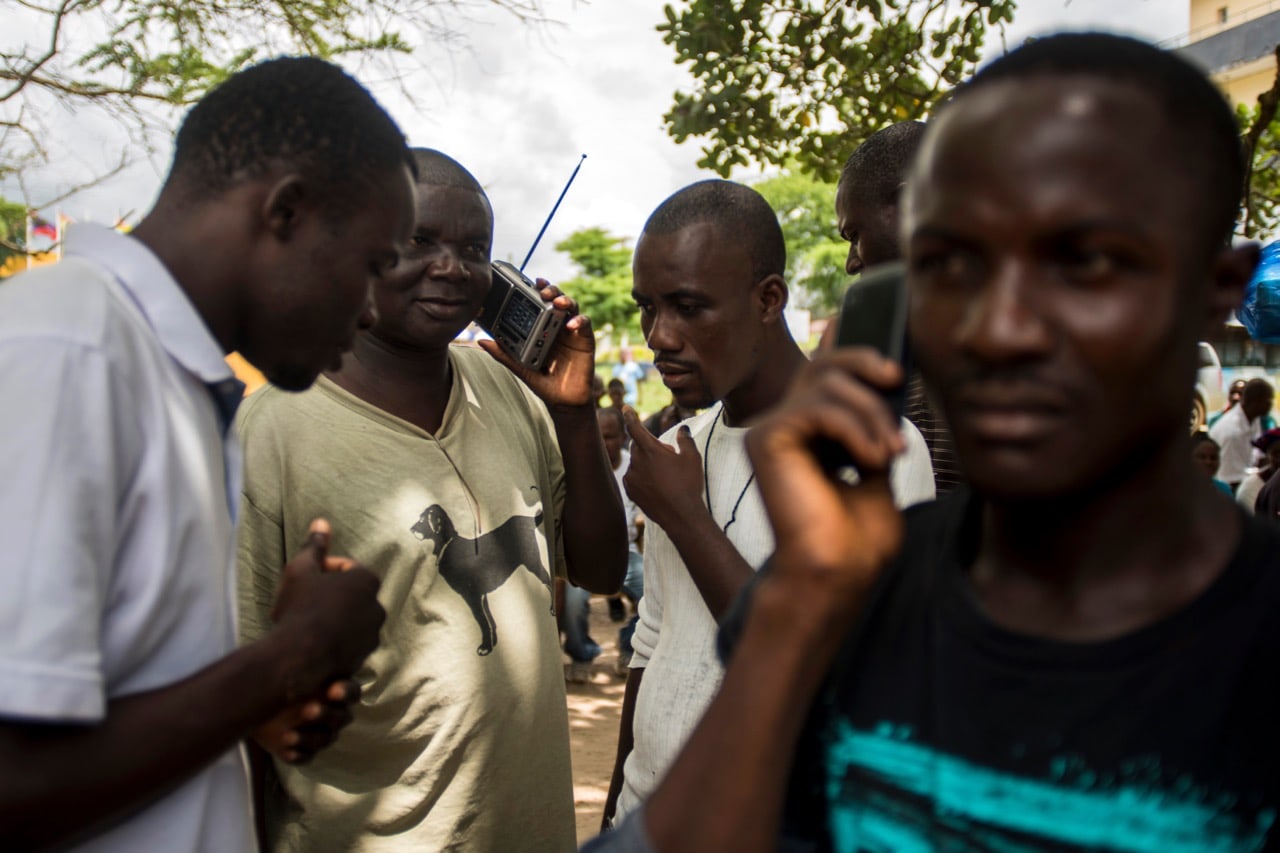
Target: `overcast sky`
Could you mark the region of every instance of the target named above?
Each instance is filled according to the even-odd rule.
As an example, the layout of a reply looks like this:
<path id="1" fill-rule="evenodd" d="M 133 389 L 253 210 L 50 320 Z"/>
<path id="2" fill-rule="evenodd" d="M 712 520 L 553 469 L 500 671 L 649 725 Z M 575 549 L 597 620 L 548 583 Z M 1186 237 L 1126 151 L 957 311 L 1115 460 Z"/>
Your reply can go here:
<path id="1" fill-rule="evenodd" d="M 558 280 L 573 274 L 572 265 L 552 247 L 575 229 L 599 225 L 621 236 L 635 237 L 650 211 L 675 189 L 710 175 L 695 166 L 700 154 L 696 141 L 677 146 L 663 131 L 662 117 L 675 90 L 688 86 L 689 78 L 653 27 L 662 19 L 663 0 L 544 0 L 545 11 L 556 23 L 531 29 L 502 14 L 484 14 L 463 27 L 468 46 L 420 50 L 401 85 L 413 93 L 413 103 L 376 67 L 355 70 L 398 121 L 414 145 L 438 148 L 462 161 L 488 189 L 496 214 L 494 257 L 521 260 L 582 153 L 588 157 L 529 266 L 529 272 Z M 1106 28 L 1163 42 L 1187 31 L 1187 0 L 1022 0 L 1005 42 L 1012 47 L 1031 35 L 1059 29 Z M 104 116 L 49 114 L 43 117 L 67 148 L 56 173 L 44 172 L 26 184 L 33 203 L 45 200 L 115 156 L 129 143 L 126 133 Z M 167 166 L 168 146 L 162 138 L 157 152 L 106 183 L 61 204 L 60 211 L 75 218 L 110 222 L 123 213 L 142 214 L 153 200 Z M 2 185 L 0 192 L 15 200 L 20 195 L 13 185 Z M 733 176 L 749 180 L 761 174 L 755 169 Z"/>

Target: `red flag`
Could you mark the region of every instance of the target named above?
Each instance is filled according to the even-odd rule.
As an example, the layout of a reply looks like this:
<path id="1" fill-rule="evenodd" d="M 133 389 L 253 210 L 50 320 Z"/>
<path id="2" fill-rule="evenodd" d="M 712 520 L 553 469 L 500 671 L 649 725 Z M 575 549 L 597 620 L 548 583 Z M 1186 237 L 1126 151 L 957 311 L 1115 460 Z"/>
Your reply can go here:
<path id="1" fill-rule="evenodd" d="M 31 234 L 34 236 L 44 236 L 56 241 L 58 238 L 58 229 L 54 224 L 47 221 L 38 216 L 32 215 L 31 220 Z"/>

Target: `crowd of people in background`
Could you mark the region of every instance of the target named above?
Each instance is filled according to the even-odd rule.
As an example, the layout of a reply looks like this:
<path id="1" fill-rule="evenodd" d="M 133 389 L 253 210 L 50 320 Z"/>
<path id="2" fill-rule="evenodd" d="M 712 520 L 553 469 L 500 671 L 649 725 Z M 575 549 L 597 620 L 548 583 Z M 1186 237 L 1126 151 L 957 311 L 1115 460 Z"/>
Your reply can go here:
<path id="1" fill-rule="evenodd" d="M 983 68 L 929 118 L 885 127 L 849 152 L 830 217 L 850 248 L 845 271 L 890 270 L 906 301 L 912 365 L 865 347 L 803 346 L 787 328 L 786 249 L 776 213 L 749 185 L 711 179 L 674 190 L 646 219 L 635 249 L 632 293 L 645 342 L 672 401 L 643 420 L 636 408 L 645 371 L 626 345 L 605 375 L 590 320 L 555 284 L 538 279 L 539 297 L 567 318 L 544 368 L 532 371 L 491 340 L 454 346 L 489 292 L 494 211 L 480 181 L 453 155 L 408 145 L 394 122 L 353 78 L 322 60 L 277 58 L 232 76 L 188 112 L 157 206 L 130 235 L 76 225 L 60 261 L 0 286 L 0 386 L 14 413 L 0 428 L 0 519 L 9 547 L 0 568 L 0 830 L 14 849 L 226 851 L 568 851 L 577 846 L 565 690 L 600 652 L 587 627 L 589 596 L 615 596 L 624 694 L 615 766 L 593 851 L 1008 849 L 1256 850 L 1280 847 L 1276 659 L 1280 646 L 1280 439 L 1268 380 L 1247 379 L 1189 447 L 1185 418 L 1200 336 L 1238 305 L 1259 250 L 1231 240 L 1244 168 L 1232 111 L 1203 74 L 1171 53 L 1125 37 L 1074 33 L 1038 39 Z M 246 399 L 222 357 L 235 349 L 273 383 Z M 819 452 L 835 443 L 852 463 L 837 470 Z"/>

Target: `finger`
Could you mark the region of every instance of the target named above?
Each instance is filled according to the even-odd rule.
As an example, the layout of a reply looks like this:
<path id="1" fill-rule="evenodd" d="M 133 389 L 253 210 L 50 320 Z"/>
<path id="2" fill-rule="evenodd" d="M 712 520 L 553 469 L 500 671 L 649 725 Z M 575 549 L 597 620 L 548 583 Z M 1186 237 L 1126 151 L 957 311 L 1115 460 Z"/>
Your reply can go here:
<path id="1" fill-rule="evenodd" d="M 544 301 L 551 302 L 563 294 L 558 286 L 551 284 L 547 279 L 537 278 L 536 285 L 540 294 Z"/>
<path id="2" fill-rule="evenodd" d="M 335 712 L 321 723 L 311 724 L 300 729 L 296 732 L 298 739 L 296 743 L 287 748 L 304 759 L 308 759 L 334 742 L 351 719 L 350 713 L 346 712 L 341 713 Z"/>
<path id="3" fill-rule="evenodd" d="M 345 572 L 357 567 L 360 565 L 356 560 L 346 557 L 338 557 L 330 556 L 325 558 L 323 567 L 325 571 L 336 572 Z"/>
<path id="4" fill-rule="evenodd" d="M 886 391 L 895 389 L 903 384 L 904 378 L 901 366 L 896 362 L 884 356 L 874 348 L 862 346 L 840 347 L 815 357 L 812 363 L 817 371 L 833 368 L 845 373 L 864 383 Z"/>
<path id="5" fill-rule="evenodd" d="M 345 703 L 350 704 L 359 700 L 362 691 L 358 682 L 352 679 L 341 679 L 331 683 L 326 691 L 325 698 L 330 702 Z"/>
<path id="6" fill-rule="evenodd" d="M 644 426 L 635 410 L 629 406 L 624 406 L 622 412 L 627 431 L 634 443 L 633 454 L 637 447 L 645 451 L 652 451 L 661 447 L 662 443 L 657 437 L 652 435 Z"/>
<path id="7" fill-rule="evenodd" d="M 553 306 L 558 309 L 563 311 L 572 316 L 578 315 L 580 309 L 576 300 L 561 292 L 552 302 Z"/>
<path id="8" fill-rule="evenodd" d="M 687 455 L 691 455 L 696 458 L 700 458 L 700 454 L 694 441 L 690 430 L 687 425 L 682 425 L 677 429 L 676 438 L 677 447 L 681 456 Z"/>
<path id="9" fill-rule="evenodd" d="M 819 408 L 824 436 L 848 445 L 850 441 L 857 443 L 857 449 L 850 447 L 863 464 L 879 469 L 893 456 L 905 449 L 905 440 L 901 434 L 900 424 L 881 393 L 844 374 L 831 372 L 822 377 L 820 391 L 826 396 Z"/>
<path id="10" fill-rule="evenodd" d="M 312 550 L 318 565 L 323 565 L 328 551 L 332 533 L 331 524 L 324 518 L 315 518 L 310 523 L 308 532 L 307 547 Z"/>
<path id="11" fill-rule="evenodd" d="M 877 486 L 883 481 L 892 457 L 875 437 L 867 433 L 863 422 L 839 406 L 822 405 L 776 417 L 748 434 L 748 451 L 775 535 L 780 539 L 803 539 L 807 531 L 826 525 L 844 526 L 846 506 L 852 494 L 870 490 L 879 493 Z M 811 448 L 818 438 L 830 439 L 846 447 L 864 482 L 854 487 L 832 480 L 820 466 Z"/>

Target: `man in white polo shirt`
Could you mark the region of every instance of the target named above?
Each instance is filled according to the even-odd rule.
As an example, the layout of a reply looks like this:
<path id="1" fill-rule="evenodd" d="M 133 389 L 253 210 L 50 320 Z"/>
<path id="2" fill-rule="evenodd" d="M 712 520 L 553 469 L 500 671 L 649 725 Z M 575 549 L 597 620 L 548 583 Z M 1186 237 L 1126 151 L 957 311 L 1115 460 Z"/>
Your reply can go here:
<path id="1" fill-rule="evenodd" d="M 265 732 L 287 760 L 303 761 L 335 736 L 358 693 L 348 679 L 376 644 L 383 613 L 376 601 L 377 579 L 351 560 L 328 556 L 328 524 L 316 521 L 306 545 L 286 566 L 272 615 L 274 626 L 259 642 L 236 650 L 233 562 L 240 451 L 227 428 L 242 391 L 222 357 L 235 348 L 283 388 L 303 389 L 349 345 L 368 302 L 369 281 L 395 262 L 413 217 L 411 162 L 400 131 L 363 88 L 334 65 L 311 59 L 280 59 L 259 65 L 229 79 L 191 110 L 176 138 L 174 165 L 154 209 L 130 236 L 87 226 L 71 229 L 61 263 L 24 274 L 0 286 L 0 389 L 7 415 L 0 424 L 0 538 L 0 844 L 9 849 L 63 847 L 99 851 L 245 851 L 254 848 L 246 769 L 238 743 L 252 731 Z"/>

